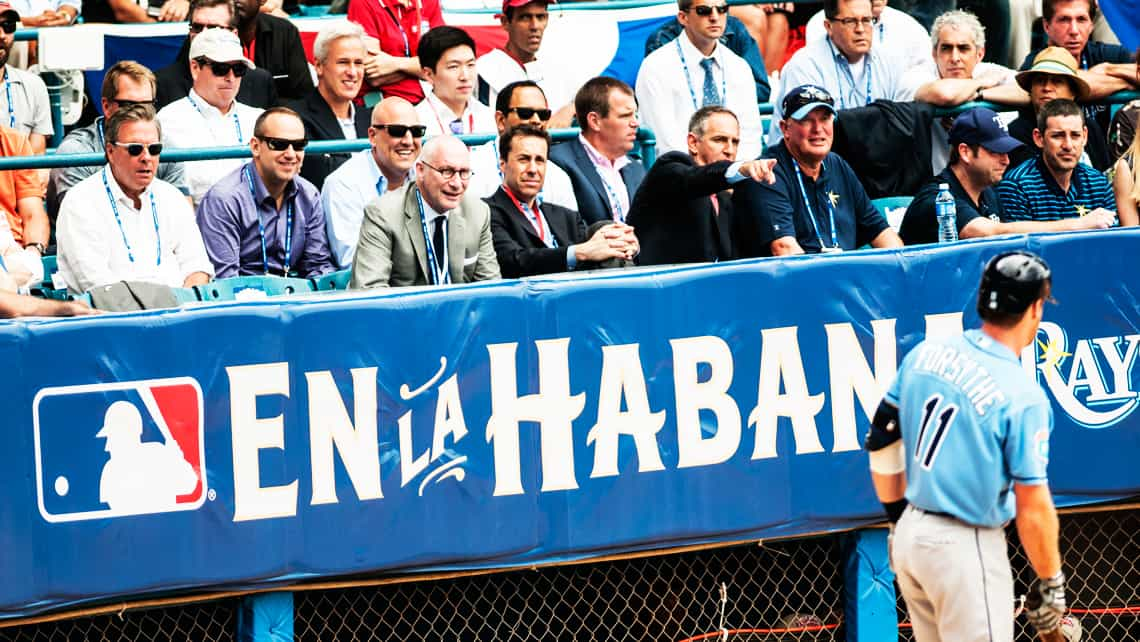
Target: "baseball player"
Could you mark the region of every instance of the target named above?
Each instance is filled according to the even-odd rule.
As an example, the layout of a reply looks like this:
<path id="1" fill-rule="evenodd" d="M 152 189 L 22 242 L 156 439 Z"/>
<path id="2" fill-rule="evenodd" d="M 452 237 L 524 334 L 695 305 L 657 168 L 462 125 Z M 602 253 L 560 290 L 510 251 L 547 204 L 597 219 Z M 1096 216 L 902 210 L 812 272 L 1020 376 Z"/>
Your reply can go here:
<path id="1" fill-rule="evenodd" d="M 876 411 L 866 442 L 874 488 L 892 523 L 891 560 L 918 642 L 1010 642 L 1013 638 L 1013 585 L 1003 526 L 1013 518 L 1028 559 L 1038 578 L 1031 589 L 1029 619 L 1039 633 L 1055 631 L 1067 608 L 1058 539 L 1058 519 L 1047 483 L 1048 441 L 1052 426 L 1051 406 L 1041 388 L 1023 371 L 1018 354 L 1034 341 L 1051 288 L 1050 268 L 1037 255 L 1019 251 L 1000 254 L 989 261 L 981 278 L 977 306 L 983 327 L 953 338 L 923 341 L 904 358 L 896 379 Z"/>

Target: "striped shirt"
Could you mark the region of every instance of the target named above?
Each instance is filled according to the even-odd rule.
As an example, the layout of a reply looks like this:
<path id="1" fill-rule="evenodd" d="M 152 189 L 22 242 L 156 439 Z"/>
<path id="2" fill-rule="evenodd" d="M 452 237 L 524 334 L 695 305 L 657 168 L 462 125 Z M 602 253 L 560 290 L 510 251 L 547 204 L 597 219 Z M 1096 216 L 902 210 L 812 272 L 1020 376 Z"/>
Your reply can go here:
<path id="1" fill-rule="evenodd" d="M 1098 207 L 1116 212 L 1116 204 L 1111 185 L 1105 176 L 1091 167 L 1079 162 L 1072 174 L 1068 191 L 1064 192 L 1049 172 L 1041 157 L 1037 156 L 1024 162 L 1006 173 L 1004 178 L 997 187 L 1003 211 L 1003 221 L 1049 221 L 1082 216 Z"/>

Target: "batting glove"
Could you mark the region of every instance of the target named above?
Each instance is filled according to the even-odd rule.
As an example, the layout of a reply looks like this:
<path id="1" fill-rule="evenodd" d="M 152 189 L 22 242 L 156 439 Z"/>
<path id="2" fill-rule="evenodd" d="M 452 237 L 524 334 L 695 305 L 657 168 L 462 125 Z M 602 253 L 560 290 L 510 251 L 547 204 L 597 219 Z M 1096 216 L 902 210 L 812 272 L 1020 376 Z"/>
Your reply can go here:
<path id="1" fill-rule="evenodd" d="M 1065 580 L 1063 572 L 1058 572 L 1055 576 L 1045 579 L 1037 579 L 1031 587 L 1026 600 L 1026 611 L 1027 617 L 1036 631 L 1042 633 L 1054 631 L 1059 627 L 1061 618 L 1066 611 Z"/>

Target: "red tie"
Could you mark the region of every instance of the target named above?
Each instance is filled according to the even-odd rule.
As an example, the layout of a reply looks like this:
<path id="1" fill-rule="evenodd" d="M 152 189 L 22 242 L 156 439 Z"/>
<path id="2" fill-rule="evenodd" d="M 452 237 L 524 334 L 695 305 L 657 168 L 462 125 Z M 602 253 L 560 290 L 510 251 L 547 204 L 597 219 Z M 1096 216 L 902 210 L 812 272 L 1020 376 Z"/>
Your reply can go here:
<path id="1" fill-rule="evenodd" d="M 711 201 L 714 209 L 714 215 L 719 216 L 719 203 L 715 194 L 710 196 Z"/>

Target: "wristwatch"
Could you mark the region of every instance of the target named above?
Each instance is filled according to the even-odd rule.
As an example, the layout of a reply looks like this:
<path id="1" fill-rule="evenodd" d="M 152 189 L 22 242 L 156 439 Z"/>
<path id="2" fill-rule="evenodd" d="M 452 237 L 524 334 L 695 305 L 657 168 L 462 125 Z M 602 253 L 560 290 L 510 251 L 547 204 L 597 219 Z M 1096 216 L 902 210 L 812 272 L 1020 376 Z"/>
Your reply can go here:
<path id="1" fill-rule="evenodd" d="M 980 102 L 984 101 L 983 93 L 984 87 L 979 86 L 975 94 L 974 98 L 975 102 Z"/>
<path id="2" fill-rule="evenodd" d="M 25 249 L 32 248 L 36 249 L 39 253 L 42 256 L 46 255 L 46 247 L 43 243 L 37 242 L 25 244 Z"/>

